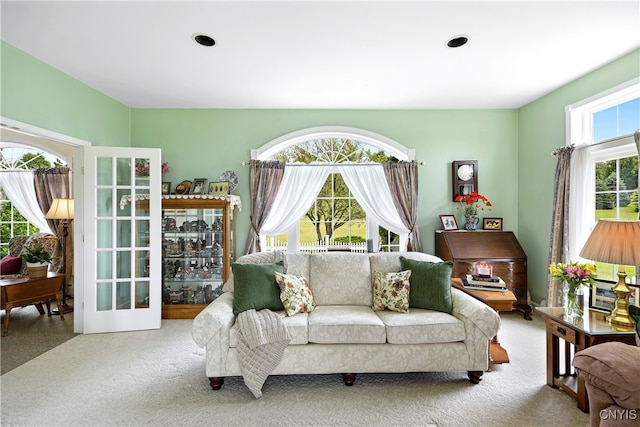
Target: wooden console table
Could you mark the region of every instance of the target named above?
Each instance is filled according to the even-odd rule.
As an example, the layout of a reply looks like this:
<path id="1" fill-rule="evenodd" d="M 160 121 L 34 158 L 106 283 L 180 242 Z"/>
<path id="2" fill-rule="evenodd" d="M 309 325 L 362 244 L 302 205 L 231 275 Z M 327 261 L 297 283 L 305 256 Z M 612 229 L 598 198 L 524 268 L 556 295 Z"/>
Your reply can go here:
<path id="1" fill-rule="evenodd" d="M 513 304 L 517 299 L 513 292 L 507 290 L 506 292 L 496 291 L 489 291 L 473 289 L 468 289 L 463 286 L 460 278 L 452 278 L 452 284 L 455 288 L 459 289 L 482 302 L 499 313 L 501 311 L 512 311 Z M 509 363 L 509 359 L 507 351 L 501 345 L 496 334 L 490 342 L 489 355 L 489 371 L 496 364 Z"/>
<path id="2" fill-rule="evenodd" d="M 1 307 L 6 310 L 2 336 L 7 336 L 9 327 L 10 318 L 10 314 L 13 307 L 35 303 L 39 303 L 38 309 L 41 314 L 44 314 L 41 303 L 45 302 L 47 309 L 48 315 L 51 316 L 50 303 L 50 299 L 55 299 L 60 313 L 60 318 L 64 321 L 64 316 L 62 308 L 62 289 L 66 276 L 62 273 L 48 273 L 47 277 L 36 279 L 31 279 L 28 277 L 23 277 L 0 280 L 1 292 Z"/>
<path id="3" fill-rule="evenodd" d="M 617 341 L 635 345 L 635 327 L 619 327 L 606 322 L 605 313 L 588 309 L 582 317 L 566 318 L 563 307 L 537 307 L 536 311 L 544 317 L 546 322 L 546 351 L 547 385 L 554 388 L 560 388 L 576 400 L 578 408 L 584 412 L 589 412 L 589 403 L 584 381 L 576 376 L 571 364 L 575 353 L 591 346 L 605 342 Z M 564 348 L 561 356 L 560 339 L 564 340 Z"/>

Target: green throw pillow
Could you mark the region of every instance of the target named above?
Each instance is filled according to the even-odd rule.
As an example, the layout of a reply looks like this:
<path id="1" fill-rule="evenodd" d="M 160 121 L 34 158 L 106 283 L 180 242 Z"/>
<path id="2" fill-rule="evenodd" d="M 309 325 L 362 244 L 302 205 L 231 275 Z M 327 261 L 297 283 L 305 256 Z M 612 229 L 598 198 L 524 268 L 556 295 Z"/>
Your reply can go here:
<path id="1" fill-rule="evenodd" d="M 451 261 L 435 263 L 431 262 L 413 260 L 400 256 L 401 270 L 411 270 L 410 285 L 410 296 L 409 303 L 410 307 L 428 309 L 449 313 L 452 311 L 451 278 L 453 268 L 453 264 Z"/>
<path id="2" fill-rule="evenodd" d="M 232 268 L 234 279 L 234 289 L 233 312 L 235 316 L 244 311 L 251 309 L 259 310 L 263 309 L 280 310 L 284 309 L 283 305 L 280 299 L 280 289 L 275 278 L 275 272 L 284 273 L 283 261 L 271 264 L 247 264 L 233 263 Z"/>

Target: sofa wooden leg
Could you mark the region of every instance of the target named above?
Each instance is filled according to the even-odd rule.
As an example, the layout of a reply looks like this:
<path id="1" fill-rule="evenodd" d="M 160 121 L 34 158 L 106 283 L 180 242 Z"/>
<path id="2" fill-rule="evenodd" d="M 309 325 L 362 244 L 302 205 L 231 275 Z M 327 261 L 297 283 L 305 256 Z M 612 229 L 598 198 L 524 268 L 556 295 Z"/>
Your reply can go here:
<path id="1" fill-rule="evenodd" d="M 352 373 L 343 373 L 342 376 L 343 381 L 346 386 L 351 386 L 354 384 L 356 376 L 356 374 Z"/>
<path id="2" fill-rule="evenodd" d="M 483 371 L 468 371 L 468 376 L 470 381 L 474 384 L 478 384 L 481 380 L 482 374 L 483 376 Z"/>
<path id="3" fill-rule="evenodd" d="M 209 377 L 209 381 L 212 389 L 215 390 L 219 390 L 222 386 L 224 382 L 224 377 Z"/>

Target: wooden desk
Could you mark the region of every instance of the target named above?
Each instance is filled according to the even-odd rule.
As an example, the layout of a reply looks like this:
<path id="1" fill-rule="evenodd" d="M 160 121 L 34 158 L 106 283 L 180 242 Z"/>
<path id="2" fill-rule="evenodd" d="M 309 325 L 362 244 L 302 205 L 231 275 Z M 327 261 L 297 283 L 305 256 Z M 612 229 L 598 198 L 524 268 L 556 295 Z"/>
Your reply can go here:
<path id="1" fill-rule="evenodd" d="M 36 303 L 45 302 L 49 316 L 51 316 L 50 304 L 50 300 L 55 298 L 61 319 L 64 320 L 64 315 L 62 309 L 62 289 L 66 276 L 62 273 L 48 273 L 47 277 L 36 279 L 31 279 L 28 277 L 24 277 L 0 280 L 1 292 L 1 307 L 6 310 L 2 336 L 7 336 L 10 319 L 10 313 L 13 307 Z M 43 313 L 41 303 L 38 309 L 42 315 Z"/>
<path id="2" fill-rule="evenodd" d="M 452 285 L 458 289 L 481 301 L 499 313 L 501 311 L 512 311 L 513 303 L 517 301 L 516 297 L 509 289 L 505 292 L 477 290 L 475 289 L 468 289 L 463 286 L 460 278 L 452 278 Z M 496 334 L 490 342 L 489 361 L 489 371 L 494 364 L 510 363 L 507 351 L 501 345 Z"/>
<path id="3" fill-rule="evenodd" d="M 576 400 L 578 408 L 584 412 L 589 412 L 588 398 L 584 381 L 576 376 L 571 364 L 573 357 L 575 353 L 591 346 L 605 342 L 617 341 L 635 345 L 635 329 L 631 327 L 618 327 L 607 322 L 604 313 L 588 309 L 582 317 L 566 318 L 563 307 L 537 307 L 536 311 L 544 317 L 546 322 L 546 351 L 547 373 L 547 385 L 553 388 L 560 388 Z M 565 342 L 563 351 L 561 356 L 560 338 Z M 560 364 L 563 360 L 562 373 Z"/>

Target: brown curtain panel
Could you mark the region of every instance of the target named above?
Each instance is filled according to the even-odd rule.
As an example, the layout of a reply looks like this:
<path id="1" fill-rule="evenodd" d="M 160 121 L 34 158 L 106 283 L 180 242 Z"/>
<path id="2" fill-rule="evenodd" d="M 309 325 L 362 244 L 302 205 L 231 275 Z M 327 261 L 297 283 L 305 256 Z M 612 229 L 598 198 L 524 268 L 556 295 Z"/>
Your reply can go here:
<path id="1" fill-rule="evenodd" d="M 252 160 L 250 166 L 250 178 L 251 228 L 249 232 L 245 249 L 245 254 L 261 252 L 259 231 L 267 217 L 272 207 L 274 200 L 283 178 L 285 163 L 278 161 L 264 161 Z"/>
<path id="2" fill-rule="evenodd" d="M 638 173 L 638 185 L 637 192 L 638 196 L 639 210 L 638 218 L 640 221 L 640 130 L 637 130 L 634 134 L 634 138 L 635 142 L 638 152 L 638 164 L 639 168 Z M 636 267 L 636 284 L 640 284 L 640 268 Z"/>
<path id="3" fill-rule="evenodd" d="M 558 148 L 553 154 L 557 157 L 557 163 L 555 172 L 554 191 L 553 213 L 551 231 L 549 257 L 549 263 L 565 262 L 568 258 L 568 224 L 570 181 L 570 169 L 571 157 L 574 146 Z M 562 284 L 557 281 L 553 280 L 551 273 L 547 272 L 548 276 L 547 293 L 547 305 L 551 307 L 562 306 Z"/>
<path id="4" fill-rule="evenodd" d="M 66 167 L 60 167 L 56 168 L 41 168 L 34 171 L 34 183 L 37 200 L 40 207 L 44 214 L 47 214 L 54 198 L 70 198 L 70 187 L 69 183 L 70 169 Z M 66 267 L 64 272 L 60 271 L 59 272 L 65 273 L 67 279 L 66 284 L 71 283 L 71 279 L 73 272 L 73 229 L 69 226 L 69 234 L 66 240 L 65 251 Z M 47 223 L 57 236 L 61 238 L 62 230 L 60 224 L 60 220 L 47 219 Z"/>
<path id="5" fill-rule="evenodd" d="M 415 161 L 409 162 L 401 161 L 399 162 L 384 162 L 383 167 L 395 206 L 401 219 L 406 227 L 410 230 L 407 251 L 423 252 L 423 248 L 419 229 L 417 222 L 418 186 L 417 164 Z"/>

